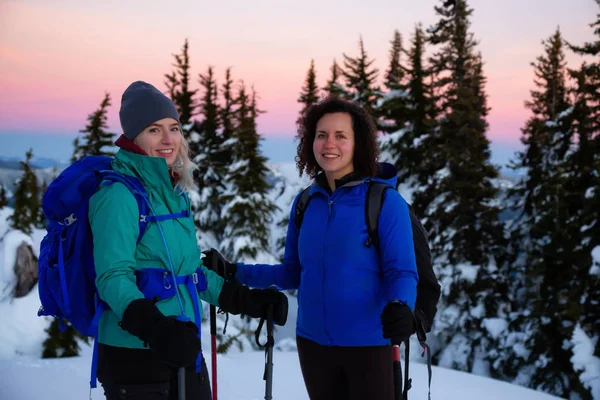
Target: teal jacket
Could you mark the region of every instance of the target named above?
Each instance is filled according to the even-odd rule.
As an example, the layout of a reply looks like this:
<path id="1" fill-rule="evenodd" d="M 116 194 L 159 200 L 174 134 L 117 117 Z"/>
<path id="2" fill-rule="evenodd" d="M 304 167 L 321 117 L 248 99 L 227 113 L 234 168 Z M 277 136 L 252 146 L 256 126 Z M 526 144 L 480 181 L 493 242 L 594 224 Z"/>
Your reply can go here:
<path id="1" fill-rule="evenodd" d="M 153 268 L 169 271 L 169 259 L 157 223 L 162 228 L 175 274 L 179 276 L 193 274 L 200 266 L 207 277 L 208 289 L 199 293 L 200 299 L 217 306 L 224 279 L 202 265 L 192 213 L 189 217 L 149 223 L 140 241 L 136 244 L 139 233 L 139 211 L 136 199 L 123 184 L 116 183 L 102 187 L 90 199 L 88 216 L 94 240 L 94 258 L 97 277 L 96 284 L 100 298 L 111 308 L 103 313 L 99 325 L 98 342 L 112 346 L 143 349 L 143 342 L 118 326 L 126 307 L 134 300 L 144 297 L 136 285 L 135 270 Z M 120 149 L 112 163 L 114 170 L 125 175 L 137 177 L 146 189 L 152 207 L 157 215 L 161 215 L 180 212 L 189 206 L 189 202 L 172 186 L 166 161 L 161 158 L 141 155 Z M 156 302 L 158 309 L 165 315 L 181 315 L 181 309 L 177 296 Z M 186 315 L 194 321 L 194 310 L 191 295 L 185 285 L 180 285 L 180 293 Z"/>

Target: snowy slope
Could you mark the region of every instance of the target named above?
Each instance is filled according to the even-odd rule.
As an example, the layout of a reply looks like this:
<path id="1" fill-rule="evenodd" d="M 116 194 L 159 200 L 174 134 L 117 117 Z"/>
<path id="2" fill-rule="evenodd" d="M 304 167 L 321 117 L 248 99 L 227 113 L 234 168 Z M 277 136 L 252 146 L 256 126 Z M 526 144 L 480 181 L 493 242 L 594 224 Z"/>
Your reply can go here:
<path id="1" fill-rule="evenodd" d="M 0 210 L 0 399 L 79 399 L 88 397 L 89 366 L 91 349 L 86 345 L 81 357 L 57 360 L 40 360 L 42 343 L 46 336 L 45 330 L 51 320 L 37 317 L 37 311 L 40 305 L 36 287 L 24 298 L 12 299 L 9 294 L 14 282 L 12 267 L 17 246 L 24 240 L 32 245 L 36 254 L 45 231 L 36 229 L 31 237 L 9 230 L 6 220 L 12 211 L 9 207 Z M 440 368 L 434 368 L 432 399 L 503 399 L 507 398 L 540 400 L 555 398 L 550 396 L 498 381 Z M 219 357 L 219 375 L 220 399 L 262 399 L 264 395 L 264 383 L 262 379 L 264 356 L 263 352 L 247 351 L 251 348 L 250 340 L 242 353 L 234 345 L 227 354 Z M 295 326 L 297 310 L 296 297 L 288 296 L 290 300 L 290 313 L 286 327 L 278 327 L 275 334 L 278 350 L 275 354 L 275 371 L 274 398 L 297 399 L 307 399 L 295 351 Z M 272 246 L 275 251 L 277 239 L 285 237 L 286 226 L 278 226 L 278 222 L 288 216 L 293 199 L 310 181 L 307 177 L 299 178 L 294 163 L 270 164 L 272 172 L 269 176 L 270 182 L 274 187 L 269 196 L 279 208 L 272 222 Z M 596 339 L 590 339 L 578 329 L 574 340 L 577 344 L 572 362 L 584 372 L 587 383 L 593 387 L 595 398 L 600 399 L 600 359 L 592 356 Z M 413 343 L 411 355 L 411 375 L 414 381 L 411 398 L 426 399 L 426 369 L 418 353 L 418 345 Z M 203 327 L 203 347 L 208 359 L 210 352 L 210 340 L 207 323 Z M 410 184 L 400 188 L 400 192 L 410 201 L 412 194 Z M 93 399 L 103 399 L 101 388 L 93 391 Z M 597 263 L 595 269 L 600 270 L 600 250 L 596 249 Z M 30 382 L 41 382 L 40 387 L 34 387 Z M 223 320 L 218 320 L 219 331 L 223 326 Z M 431 337 L 431 344 L 435 346 L 435 337 Z M 227 331 L 232 328 L 232 319 Z"/>
<path id="2" fill-rule="evenodd" d="M 87 398 L 89 394 L 89 364 L 91 349 L 87 346 L 83 356 L 70 359 L 41 360 L 32 358 L 16 360 L 0 361 L 0 374 L 3 383 L 0 387 L 0 399 L 23 400 L 78 400 Z M 552 396 L 495 380 L 446 369 L 433 367 L 432 398 L 450 400 L 503 400 L 508 399 L 549 400 L 558 398 Z M 255 351 L 228 355 L 218 356 L 218 392 L 220 400 L 258 400 L 264 398 L 265 383 L 262 379 L 264 368 L 264 353 Z M 273 399 L 302 400 L 308 399 L 304 386 L 296 352 L 274 352 Z M 411 364 L 410 370 L 414 388 L 408 393 L 412 399 L 427 399 L 427 371 L 424 365 Z M 105 399 L 101 387 L 92 390 L 92 400 Z"/>

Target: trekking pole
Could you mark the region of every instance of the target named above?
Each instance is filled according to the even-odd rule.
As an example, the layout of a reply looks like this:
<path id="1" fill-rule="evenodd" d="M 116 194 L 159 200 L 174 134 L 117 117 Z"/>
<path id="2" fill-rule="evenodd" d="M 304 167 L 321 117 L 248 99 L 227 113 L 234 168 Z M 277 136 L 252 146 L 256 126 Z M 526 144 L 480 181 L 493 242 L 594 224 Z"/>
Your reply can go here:
<path id="1" fill-rule="evenodd" d="M 210 307 L 210 322 L 211 344 L 211 357 L 212 379 L 212 400 L 218 400 L 217 391 L 217 356 L 216 333 L 216 308 L 213 304 Z"/>
<path id="2" fill-rule="evenodd" d="M 401 364 L 400 347 L 401 341 L 396 338 L 392 338 L 393 349 L 393 366 L 394 388 L 394 400 L 402 400 L 403 395 L 402 388 L 402 373 Z"/>
<path id="3" fill-rule="evenodd" d="M 185 367 L 180 367 L 178 370 L 178 400 L 185 400 L 186 396 L 185 373 Z"/>
<path id="4" fill-rule="evenodd" d="M 210 304 L 210 323 L 211 345 L 211 368 L 212 376 L 211 374 L 212 382 L 212 400 L 218 400 L 217 387 L 217 354 L 216 331 L 216 306 Z M 218 261 L 217 257 L 212 257 L 212 264 L 210 267 L 212 271 L 216 271 L 219 269 L 217 267 Z"/>
<path id="5" fill-rule="evenodd" d="M 267 353 L 265 369 L 265 379 L 266 383 L 265 394 L 265 400 L 272 400 L 272 391 L 273 369 L 273 349 L 274 345 L 273 330 L 273 310 L 274 306 L 272 304 L 268 306 L 267 317 L 267 345 L 266 351 Z"/>
<path id="6" fill-rule="evenodd" d="M 266 355 L 265 368 L 263 378 L 266 382 L 265 391 L 265 400 L 272 400 L 273 363 L 273 358 L 274 338 L 273 334 L 274 328 L 274 304 L 269 304 L 266 315 L 261 318 L 258 326 L 255 332 L 255 341 L 258 346 L 265 349 Z M 266 320 L 267 326 L 267 341 L 264 345 L 260 343 L 259 339 L 262 328 Z M 275 286 L 271 286 L 267 289 L 273 290 L 277 290 Z"/>

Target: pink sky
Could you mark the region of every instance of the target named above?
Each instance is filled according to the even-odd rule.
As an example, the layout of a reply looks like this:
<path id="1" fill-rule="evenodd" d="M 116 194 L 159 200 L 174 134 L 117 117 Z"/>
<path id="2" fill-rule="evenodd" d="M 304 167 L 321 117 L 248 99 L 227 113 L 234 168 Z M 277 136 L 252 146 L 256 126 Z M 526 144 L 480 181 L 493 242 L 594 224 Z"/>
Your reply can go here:
<path id="1" fill-rule="evenodd" d="M 319 84 L 326 82 L 333 58 L 342 59 L 342 53 L 357 55 L 359 34 L 363 36 L 366 48 L 383 75 L 388 63 L 389 44 L 395 28 L 401 31 L 406 46 L 416 23 L 421 21 L 425 28 L 436 21 L 433 6 L 440 3 L 436 0 L 350 0 L 338 1 L 308 0 L 295 2 L 267 0 L 213 2 L 195 1 L 106 0 L 94 3 L 77 0 L 3 0 L 0 7 L 0 133 L 32 132 L 74 135 L 85 125 L 87 115 L 97 108 L 106 90 L 113 96 L 109 122 L 113 131 L 120 133 L 118 114 L 121 93 L 133 80 L 146 80 L 165 90 L 163 75 L 171 71 L 172 54 L 179 52 L 185 38 L 189 39 L 194 89 L 199 87 L 197 75 L 213 65 L 220 85 L 226 67 L 233 66 L 233 77 L 256 87 L 260 97 L 259 107 L 268 112 L 259 119 L 259 131 L 267 136 L 292 135 L 299 106 L 297 100 L 311 58 L 315 59 Z M 577 45 L 594 37 L 588 25 L 599 11 L 594 0 L 469 0 L 474 10 L 472 30 L 479 41 L 488 79 L 490 139 L 497 142 L 516 143 L 528 114 L 522 105 L 529 97 L 533 76 L 530 64 L 543 50 L 540 42 L 553 33 L 559 24 L 565 38 Z M 582 60 L 569 53 L 568 60 L 574 67 Z"/>

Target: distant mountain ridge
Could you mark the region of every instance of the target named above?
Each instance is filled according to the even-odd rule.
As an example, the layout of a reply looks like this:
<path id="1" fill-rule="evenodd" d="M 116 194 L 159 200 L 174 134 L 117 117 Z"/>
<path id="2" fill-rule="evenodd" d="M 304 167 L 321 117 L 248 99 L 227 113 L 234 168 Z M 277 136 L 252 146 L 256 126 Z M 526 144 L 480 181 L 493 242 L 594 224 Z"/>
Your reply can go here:
<path id="1" fill-rule="evenodd" d="M 64 168 L 70 164 L 68 161 L 55 159 L 46 157 L 35 157 L 35 155 L 32 159 L 32 169 L 42 169 L 53 168 L 55 167 L 60 169 Z M 0 155 L 0 169 L 11 169 L 20 170 L 21 166 L 20 161 L 24 161 L 24 158 L 20 157 L 12 157 L 4 156 Z"/>

